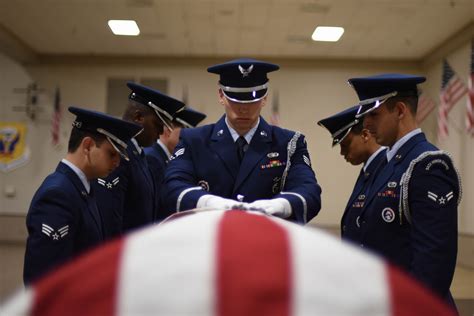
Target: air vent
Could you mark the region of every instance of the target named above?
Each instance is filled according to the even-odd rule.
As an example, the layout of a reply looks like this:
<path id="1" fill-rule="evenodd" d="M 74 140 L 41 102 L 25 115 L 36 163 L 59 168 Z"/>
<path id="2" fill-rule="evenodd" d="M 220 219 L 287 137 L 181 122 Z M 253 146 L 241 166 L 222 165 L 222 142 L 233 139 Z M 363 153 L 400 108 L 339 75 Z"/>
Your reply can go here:
<path id="1" fill-rule="evenodd" d="M 139 8 L 148 8 L 153 6 L 154 4 L 154 0 L 126 0 L 126 6 L 130 7 Z"/>
<path id="2" fill-rule="evenodd" d="M 326 13 L 330 10 L 330 6 L 326 5 L 319 4 L 315 3 L 304 3 L 299 6 L 300 11 L 304 13 L 315 13 L 322 14 Z"/>
<path id="3" fill-rule="evenodd" d="M 287 42 L 294 43 L 307 43 L 311 42 L 311 39 L 306 36 L 290 35 L 287 38 Z"/>
<path id="4" fill-rule="evenodd" d="M 220 16 L 232 16 L 234 14 L 234 10 L 230 9 L 222 9 L 218 11 Z"/>

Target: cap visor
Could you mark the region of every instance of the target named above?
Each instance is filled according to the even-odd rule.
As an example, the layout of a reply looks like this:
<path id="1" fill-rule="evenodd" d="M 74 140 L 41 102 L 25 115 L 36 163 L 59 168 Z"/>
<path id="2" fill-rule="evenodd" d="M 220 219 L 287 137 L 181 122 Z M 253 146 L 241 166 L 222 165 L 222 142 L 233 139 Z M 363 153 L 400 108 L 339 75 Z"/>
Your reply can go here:
<path id="1" fill-rule="evenodd" d="M 235 102 L 242 103 L 250 103 L 259 101 L 264 98 L 267 94 L 268 89 L 263 89 L 261 90 L 249 92 L 235 92 L 223 91 L 223 92 L 227 99 L 228 99 Z"/>

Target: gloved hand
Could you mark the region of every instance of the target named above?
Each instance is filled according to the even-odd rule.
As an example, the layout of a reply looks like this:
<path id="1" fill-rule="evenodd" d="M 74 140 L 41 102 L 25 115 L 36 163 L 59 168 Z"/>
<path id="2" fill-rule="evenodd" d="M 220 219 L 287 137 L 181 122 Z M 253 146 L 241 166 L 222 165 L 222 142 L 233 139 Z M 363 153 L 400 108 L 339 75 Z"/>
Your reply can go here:
<path id="1" fill-rule="evenodd" d="M 291 216 L 292 212 L 291 203 L 290 205 L 289 201 L 283 198 L 278 198 L 274 199 L 269 199 L 257 200 L 247 205 L 249 208 L 262 211 L 268 215 L 276 216 L 282 218 L 287 218 Z"/>
<path id="2" fill-rule="evenodd" d="M 223 198 L 215 195 L 207 194 L 200 197 L 196 205 L 197 208 L 206 207 L 214 207 L 220 209 L 224 209 L 226 210 L 231 209 L 235 206 L 237 206 L 241 204 L 240 202 L 230 199 Z"/>

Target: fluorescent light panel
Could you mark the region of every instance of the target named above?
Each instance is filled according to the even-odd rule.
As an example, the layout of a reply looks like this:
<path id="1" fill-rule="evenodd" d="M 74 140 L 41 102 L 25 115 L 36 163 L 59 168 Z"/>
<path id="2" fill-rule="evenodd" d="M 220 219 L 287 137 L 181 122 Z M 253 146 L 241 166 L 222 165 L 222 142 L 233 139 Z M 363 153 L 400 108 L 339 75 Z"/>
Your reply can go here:
<path id="1" fill-rule="evenodd" d="M 312 40 L 315 41 L 322 41 L 335 42 L 339 40 L 343 34 L 344 32 L 344 28 L 340 27 L 318 26 L 315 30 L 312 35 Z"/>
<path id="2" fill-rule="evenodd" d="M 136 36 L 140 34 L 140 31 L 136 21 L 132 20 L 108 20 L 108 25 L 113 33 L 113 34 L 117 35 L 132 36 Z"/>

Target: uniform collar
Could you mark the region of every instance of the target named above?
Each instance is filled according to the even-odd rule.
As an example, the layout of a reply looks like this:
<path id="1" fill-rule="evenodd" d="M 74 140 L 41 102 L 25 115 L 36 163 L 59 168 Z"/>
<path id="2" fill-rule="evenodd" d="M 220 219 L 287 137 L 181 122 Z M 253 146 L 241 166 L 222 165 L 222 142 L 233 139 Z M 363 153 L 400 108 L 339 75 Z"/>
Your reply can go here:
<path id="1" fill-rule="evenodd" d="M 387 162 L 391 162 L 390 161 L 396 154 L 399 149 L 409 140 L 416 135 L 422 133 L 421 129 L 419 128 L 418 128 L 408 133 L 401 138 L 388 150 L 387 151 Z"/>
<path id="2" fill-rule="evenodd" d="M 69 167 L 69 168 L 73 170 L 76 175 L 78 176 L 86 190 L 89 195 L 90 191 L 90 184 L 85 175 L 83 171 L 71 162 L 64 158 L 60 161 Z"/>
<path id="3" fill-rule="evenodd" d="M 157 143 L 163 150 L 168 158 L 169 160 L 171 156 L 171 154 L 165 144 L 159 139 L 158 138 Z"/>
<path id="4" fill-rule="evenodd" d="M 255 126 L 251 129 L 244 135 L 243 135 L 249 145 L 260 123 L 260 116 Z M 227 117 L 225 117 L 225 122 L 233 139 L 234 142 L 238 139 L 240 135 L 231 127 L 227 119 Z"/>
<path id="5" fill-rule="evenodd" d="M 363 170 L 363 172 L 366 172 L 367 169 L 371 163 L 375 158 L 381 151 L 386 150 L 387 147 L 382 146 L 375 152 L 370 156 L 364 165 Z"/>

